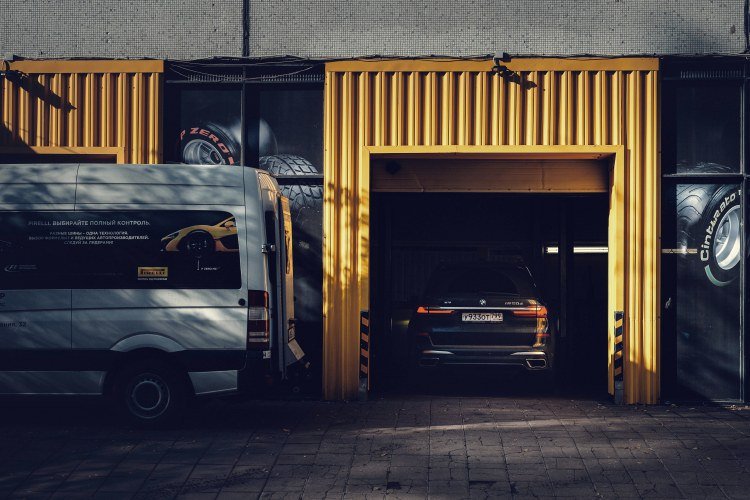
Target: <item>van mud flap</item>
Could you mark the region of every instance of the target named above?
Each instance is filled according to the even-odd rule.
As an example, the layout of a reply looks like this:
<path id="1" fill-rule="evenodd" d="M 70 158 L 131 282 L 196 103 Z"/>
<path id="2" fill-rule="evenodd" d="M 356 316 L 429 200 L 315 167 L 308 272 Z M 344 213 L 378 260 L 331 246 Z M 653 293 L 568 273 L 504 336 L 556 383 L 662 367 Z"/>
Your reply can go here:
<path id="1" fill-rule="evenodd" d="M 296 340 L 296 335 L 295 320 L 290 318 L 287 333 L 287 351 L 285 354 L 284 358 L 286 362 L 286 366 L 289 366 L 300 361 L 305 355 L 305 354 L 301 347 Z"/>

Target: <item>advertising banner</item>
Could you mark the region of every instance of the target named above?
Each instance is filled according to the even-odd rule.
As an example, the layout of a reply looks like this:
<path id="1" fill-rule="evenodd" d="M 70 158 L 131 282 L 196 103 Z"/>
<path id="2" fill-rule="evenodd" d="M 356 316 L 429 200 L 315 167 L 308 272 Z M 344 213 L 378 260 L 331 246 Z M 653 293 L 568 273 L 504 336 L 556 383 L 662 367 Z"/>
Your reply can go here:
<path id="1" fill-rule="evenodd" d="M 79 288 L 211 288 L 234 289 L 241 287 L 241 280 L 237 228 L 232 214 L 220 211 L 91 211 L 84 212 L 60 211 L 56 212 L 7 212 L 0 215 L 0 288 L 12 289 Z"/>

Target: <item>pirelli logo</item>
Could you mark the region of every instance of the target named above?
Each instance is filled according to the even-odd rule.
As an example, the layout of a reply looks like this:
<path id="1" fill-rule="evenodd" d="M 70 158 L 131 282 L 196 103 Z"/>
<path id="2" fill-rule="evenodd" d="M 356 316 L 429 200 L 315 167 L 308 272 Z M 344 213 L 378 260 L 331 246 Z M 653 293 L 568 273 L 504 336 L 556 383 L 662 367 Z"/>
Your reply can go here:
<path id="1" fill-rule="evenodd" d="M 138 280 L 166 280 L 168 277 L 168 267 L 137 267 L 138 275 Z"/>

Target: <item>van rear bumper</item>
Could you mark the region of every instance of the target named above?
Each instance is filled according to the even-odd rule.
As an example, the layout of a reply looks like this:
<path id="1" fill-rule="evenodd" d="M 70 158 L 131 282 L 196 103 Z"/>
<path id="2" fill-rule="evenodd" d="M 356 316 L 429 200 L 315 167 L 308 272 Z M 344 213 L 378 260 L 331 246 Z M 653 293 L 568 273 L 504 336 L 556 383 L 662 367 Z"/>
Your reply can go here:
<path id="1" fill-rule="evenodd" d="M 207 395 L 213 395 L 237 391 L 239 387 L 239 374 L 238 370 L 227 370 L 225 371 L 193 372 L 189 372 L 189 376 L 196 396 Z"/>

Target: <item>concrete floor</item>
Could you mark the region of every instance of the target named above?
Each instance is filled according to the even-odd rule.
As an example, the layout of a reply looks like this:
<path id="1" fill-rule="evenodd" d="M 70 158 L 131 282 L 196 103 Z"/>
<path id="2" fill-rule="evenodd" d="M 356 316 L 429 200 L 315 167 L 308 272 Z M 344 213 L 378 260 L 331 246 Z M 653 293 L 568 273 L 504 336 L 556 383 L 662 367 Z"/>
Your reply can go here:
<path id="1" fill-rule="evenodd" d="M 146 431 L 123 428 L 99 403 L 86 401 L 3 402 L 0 418 L 0 496 L 44 498 L 100 497 L 105 498 L 373 498 L 602 497 L 725 497 L 748 498 L 750 492 L 750 409 L 701 406 L 618 407 L 591 399 L 509 396 L 474 397 L 398 395 L 361 403 L 329 403 L 313 401 L 212 401 L 192 408 L 181 427 L 168 431 Z"/>

